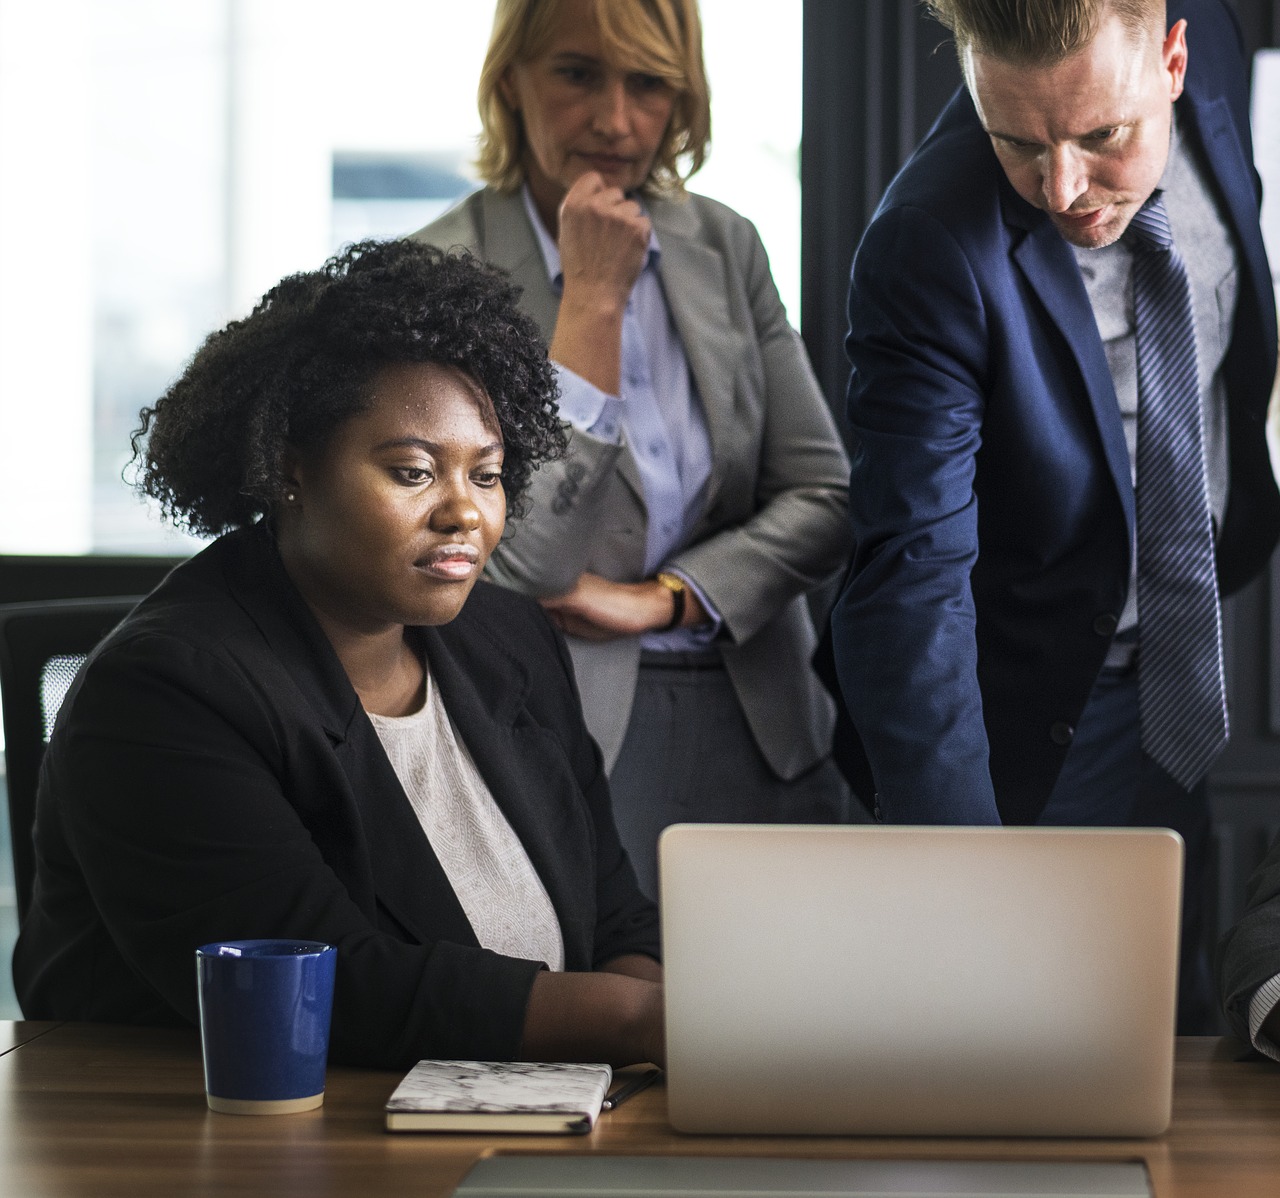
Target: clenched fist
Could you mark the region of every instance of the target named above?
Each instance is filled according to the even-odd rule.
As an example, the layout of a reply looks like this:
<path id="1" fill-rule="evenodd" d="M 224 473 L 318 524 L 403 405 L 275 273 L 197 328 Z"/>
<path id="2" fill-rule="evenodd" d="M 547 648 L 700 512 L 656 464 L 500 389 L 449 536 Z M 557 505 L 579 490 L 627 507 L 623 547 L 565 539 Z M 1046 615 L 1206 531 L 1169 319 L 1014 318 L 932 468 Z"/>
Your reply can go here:
<path id="1" fill-rule="evenodd" d="M 635 201 L 627 198 L 619 188 L 606 185 L 599 174 L 593 171 L 578 178 L 567 192 L 559 210 L 559 247 L 564 278 L 564 296 L 580 291 L 601 300 L 609 299 L 624 309 L 632 287 L 644 264 L 650 236 L 650 223 Z"/>
<path id="2" fill-rule="evenodd" d="M 601 175 L 593 171 L 580 176 L 567 191 L 559 210 L 559 247 L 563 277 L 563 289 L 558 320 L 549 350 L 551 358 L 611 395 L 619 393 L 622 319 L 631 290 L 644 265 L 652 225 L 636 203 L 619 189 L 606 185 Z"/>

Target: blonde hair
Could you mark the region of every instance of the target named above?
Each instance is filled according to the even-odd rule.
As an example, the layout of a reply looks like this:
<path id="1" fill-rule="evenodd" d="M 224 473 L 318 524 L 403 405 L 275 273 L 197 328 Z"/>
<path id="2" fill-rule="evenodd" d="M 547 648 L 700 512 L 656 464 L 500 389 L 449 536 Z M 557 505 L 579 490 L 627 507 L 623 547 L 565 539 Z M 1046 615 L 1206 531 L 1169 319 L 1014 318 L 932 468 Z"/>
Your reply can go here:
<path id="1" fill-rule="evenodd" d="M 675 95 L 671 119 L 642 190 L 647 193 L 678 192 L 705 161 L 710 138 L 710 97 L 702 54 L 701 26 L 696 0 L 589 0 L 607 62 L 624 70 L 641 72 L 663 79 Z M 525 136 L 520 116 L 507 105 L 500 82 L 514 64 L 531 61 L 544 52 L 560 22 L 565 0 L 498 0 L 490 43 L 480 78 L 478 98 L 482 127 L 476 164 L 480 178 L 499 191 L 515 191 L 524 179 Z"/>
<path id="2" fill-rule="evenodd" d="M 1162 31 L 1166 0 L 925 0 L 926 10 L 953 33 L 958 53 L 962 56 L 967 48 L 1016 64 L 1053 64 L 1068 58 L 1092 42 L 1107 14 L 1117 14 L 1130 37 L 1137 45 L 1158 23 Z"/>

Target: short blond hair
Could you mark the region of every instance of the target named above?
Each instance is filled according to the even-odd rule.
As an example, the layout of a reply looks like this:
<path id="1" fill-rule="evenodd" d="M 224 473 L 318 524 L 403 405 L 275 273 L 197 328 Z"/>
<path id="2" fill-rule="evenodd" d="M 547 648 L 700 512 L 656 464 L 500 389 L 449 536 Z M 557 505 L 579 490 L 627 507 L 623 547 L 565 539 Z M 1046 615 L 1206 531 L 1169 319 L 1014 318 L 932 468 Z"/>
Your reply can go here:
<path id="1" fill-rule="evenodd" d="M 1058 63 L 1090 45 L 1109 13 L 1118 16 L 1131 39 L 1138 44 L 1158 23 L 1163 30 L 1166 0 L 924 0 L 927 11 L 952 32 L 961 60 L 968 49 L 1013 63 L 1038 65 Z"/>
<path id="2" fill-rule="evenodd" d="M 675 93 L 672 117 L 642 190 L 648 194 L 683 191 L 684 182 L 704 164 L 710 139 L 710 98 L 702 52 L 701 24 L 696 0 L 590 0 L 608 62 L 624 70 L 641 72 L 661 78 Z M 482 128 L 476 165 L 480 178 L 499 191 L 515 191 L 523 181 L 526 142 L 522 122 L 503 97 L 501 81 L 511 66 L 537 58 L 545 50 L 559 24 L 564 0 L 498 0 L 489 47 L 481 74 L 478 97 Z"/>

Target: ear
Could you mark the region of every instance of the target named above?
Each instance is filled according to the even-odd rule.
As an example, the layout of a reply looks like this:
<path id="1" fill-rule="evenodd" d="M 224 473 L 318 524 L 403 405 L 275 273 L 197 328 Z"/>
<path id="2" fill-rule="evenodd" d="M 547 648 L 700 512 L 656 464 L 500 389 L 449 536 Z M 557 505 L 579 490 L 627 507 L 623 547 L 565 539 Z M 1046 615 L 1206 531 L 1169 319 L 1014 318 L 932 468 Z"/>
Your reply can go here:
<path id="1" fill-rule="evenodd" d="M 1170 85 L 1170 99 L 1175 102 L 1183 92 L 1188 59 L 1188 50 L 1186 37 L 1187 23 L 1186 19 L 1179 19 L 1168 32 L 1161 49 L 1162 67 L 1168 76 Z"/>
<path id="2" fill-rule="evenodd" d="M 518 99 L 518 91 L 514 76 L 515 67 L 509 65 L 498 80 L 498 90 L 504 102 L 512 113 L 520 112 L 520 105 Z"/>
<path id="3" fill-rule="evenodd" d="M 302 502 L 302 490 L 301 481 L 302 473 L 300 457 L 296 450 L 286 446 L 281 459 L 281 473 L 279 497 L 284 508 L 296 508 Z"/>

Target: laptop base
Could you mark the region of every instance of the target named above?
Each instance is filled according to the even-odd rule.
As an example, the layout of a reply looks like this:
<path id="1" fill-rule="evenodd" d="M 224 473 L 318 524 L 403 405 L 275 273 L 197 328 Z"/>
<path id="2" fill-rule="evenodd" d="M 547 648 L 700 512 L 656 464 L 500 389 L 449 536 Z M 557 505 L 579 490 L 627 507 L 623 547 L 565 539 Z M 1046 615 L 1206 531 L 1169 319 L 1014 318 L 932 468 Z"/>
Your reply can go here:
<path id="1" fill-rule="evenodd" d="M 972 1198 L 976 1195 L 1012 1198 L 1150 1198 L 1151 1192 L 1145 1167 L 1141 1162 L 1079 1162 L 792 1159 L 757 1157 L 512 1155 L 497 1155 L 477 1162 L 454 1193 L 455 1198 L 740 1198 Z"/>

